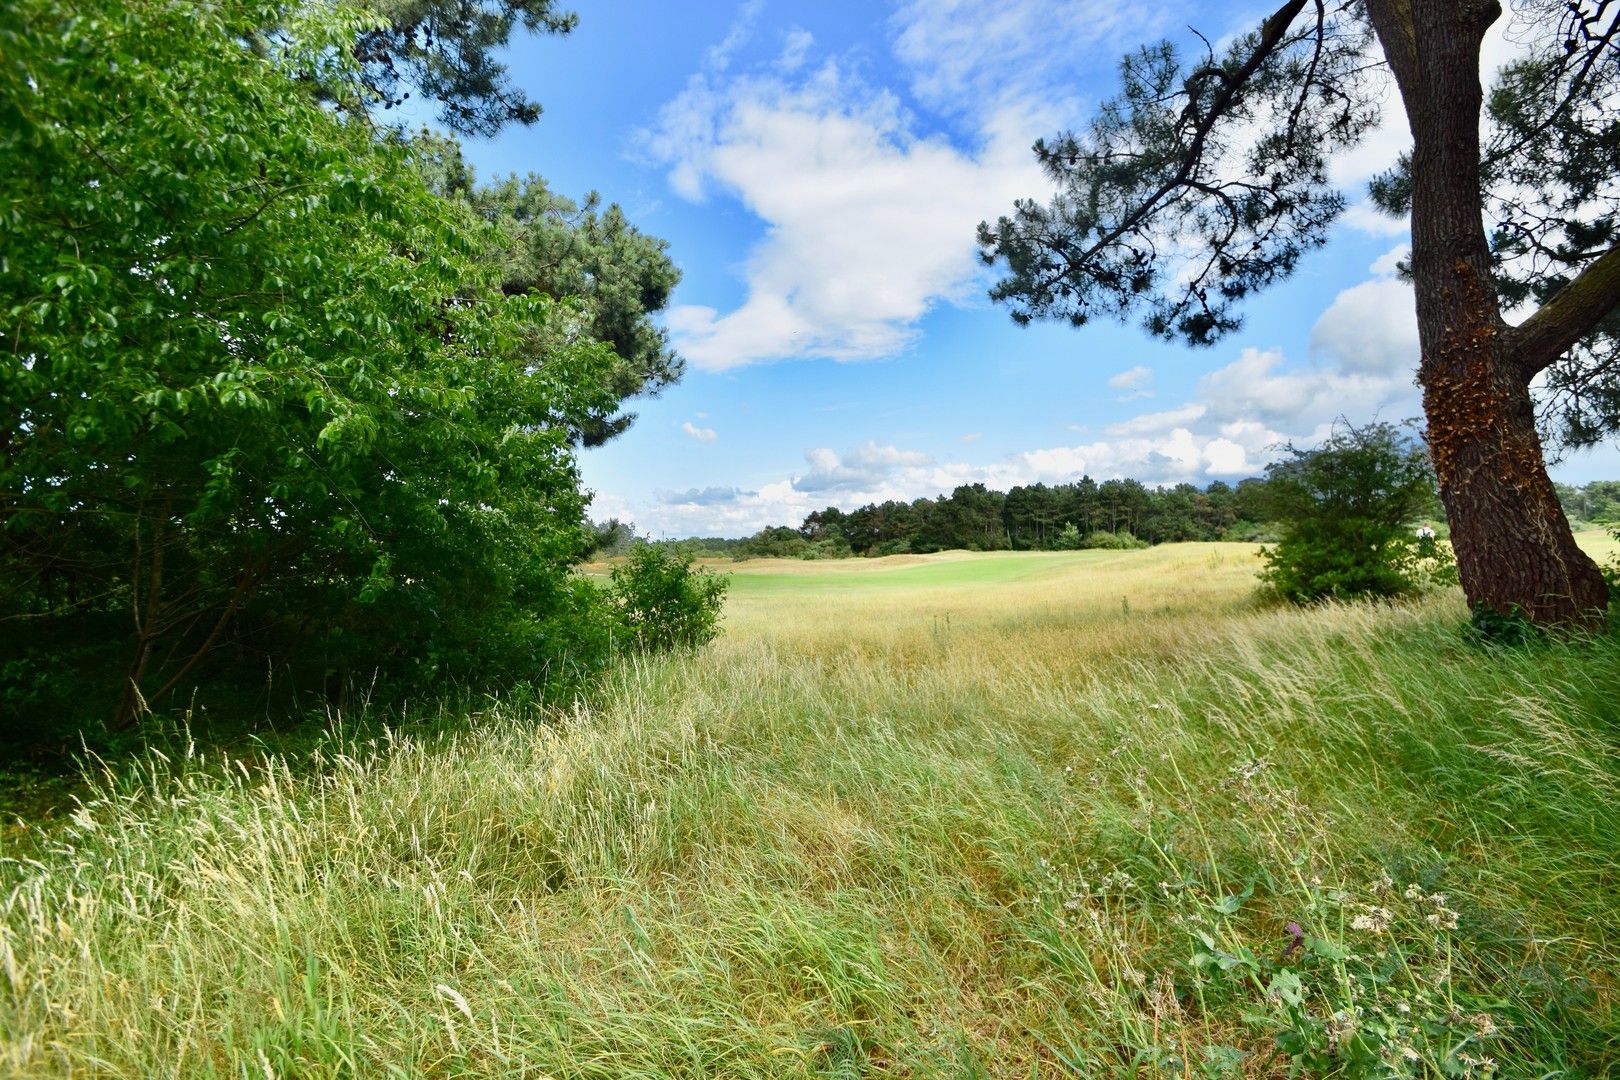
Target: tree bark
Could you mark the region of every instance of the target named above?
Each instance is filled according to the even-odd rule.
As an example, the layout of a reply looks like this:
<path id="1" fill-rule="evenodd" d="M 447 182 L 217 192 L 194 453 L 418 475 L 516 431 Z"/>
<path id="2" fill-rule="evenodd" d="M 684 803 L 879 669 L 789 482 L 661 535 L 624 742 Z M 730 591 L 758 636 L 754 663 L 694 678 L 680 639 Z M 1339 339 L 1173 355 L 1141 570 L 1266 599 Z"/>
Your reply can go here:
<path id="1" fill-rule="evenodd" d="M 1368 9 L 1399 87 L 1412 131 L 1412 265 L 1421 353 L 1419 374 L 1428 426 L 1428 441 L 1455 548 L 1462 586 L 1471 606 L 1526 616 L 1538 625 L 1597 626 L 1607 609 L 1609 590 L 1595 562 L 1577 547 L 1547 474 L 1529 388 L 1532 372 L 1521 337 L 1501 318 L 1482 215 L 1479 126 L 1483 96 L 1479 68 L 1483 34 L 1502 12 L 1495 0 L 1369 0 Z"/>

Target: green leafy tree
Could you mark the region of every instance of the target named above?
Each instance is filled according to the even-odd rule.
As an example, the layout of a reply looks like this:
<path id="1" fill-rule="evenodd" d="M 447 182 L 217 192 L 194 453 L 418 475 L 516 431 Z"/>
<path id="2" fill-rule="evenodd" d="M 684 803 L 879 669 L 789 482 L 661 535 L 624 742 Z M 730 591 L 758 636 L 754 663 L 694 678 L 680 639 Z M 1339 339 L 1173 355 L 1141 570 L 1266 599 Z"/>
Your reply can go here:
<path id="1" fill-rule="evenodd" d="M 307 87 L 346 85 L 342 46 L 362 27 L 355 20 L 253 0 L 201 6 L 176 0 L 100 0 L 92 6 L 20 0 L 0 29 L 0 313 L 0 440 L 0 613 L 9 671 L 37 674 L 41 659 L 55 663 L 59 688 L 81 703 L 105 698 L 120 727 L 199 677 L 204 664 L 228 658 L 261 674 L 268 660 L 332 678 L 375 669 L 403 684 L 562 676 L 574 657 L 601 652 L 582 620 L 593 594 L 567 575 L 586 542 L 569 432 L 612 403 L 606 347 L 580 343 L 535 356 L 518 347 L 562 309 L 538 298 L 506 298 L 482 261 L 484 227 L 426 188 L 407 147 L 337 118 Z M 289 27 L 275 49 L 261 47 L 264 25 Z"/>
<path id="2" fill-rule="evenodd" d="M 1261 575 L 1280 595 L 1300 603 L 1326 597 L 1393 596 L 1414 591 L 1422 584 L 1418 565 L 1421 555 L 1436 556 L 1436 551 L 1419 551 L 1422 539 L 1411 525 L 1429 506 L 1435 482 L 1425 447 L 1390 424 L 1375 424 L 1360 428 L 1341 426 L 1317 448 L 1305 450 L 1289 446 L 1287 456 L 1268 467 L 1265 497 L 1270 515 L 1282 527 L 1279 544 L 1262 552 L 1268 565 Z"/>
<path id="3" fill-rule="evenodd" d="M 1532 55 L 1504 72 L 1487 101 L 1480 79 L 1481 43 L 1502 12 L 1497 0 L 1289 0 L 1229 47 L 1185 63 L 1169 42 L 1133 53 L 1121 65 L 1122 93 L 1101 107 L 1088 130 L 1037 143 L 1036 154 L 1059 191 L 1050 204 L 1021 200 L 1011 216 L 979 228 L 984 257 L 1008 270 L 991 295 L 1011 305 L 1014 319 L 1120 317 L 1139 311 L 1153 334 L 1204 345 L 1239 327 L 1237 307 L 1247 296 L 1290 275 L 1306 252 L 1322 244 L 1345 199 L 1328 181 L 1328 160 L 1358 142 L 1379 114 L 1380 70 L 1392 75 L 1412 130 L 1413 148 L 1403 166 L 1374 186 L 1374 195 L 1389 209 L 1409 210 L 1427 434 L 1465 590 L 1471 604 L 1545 623 L 1597 624 L 1610 599 L 1596 564 L 1576 546 L 1546 473 L 1530 383 L 1545 372 L 1575 441 L 1590 441 L 1620 425 L 1615 311 L 1620 299 L 1620 168 L 1614 100 L 1620 92 L 1620 30 L 1607 0 L 1521 0 L 1519 34 Z M 1534 309 L 1515 326 L 1503 314 L 1521 306 Z"/>
<path id="4" fill-rule="evenodd" d="M 540 176 L 509 177 L 490 185 L 480 185 L 455 141 L 424 131 L 411 139 L 435 191 L 466 204 L 473 214 L 492 225 L 485 256 L 499 274 L 502 291 L 509 296 L 541 296 L 568 300 L 574 317 L 542 325 L 525 347 L 537 356 L 582 335 L 610 346 L 616 359 L 607 378 L 615 399 L 581 419 L 575 434 L 586 446 L 598 446 L 626 430 L 636 417 L 618 410 L 624 398 L 656 395 L 681 377 L 685 364 L 670 346 L 667 333 L 653 318 L 665 308 L 681 276 L 668 255 L 668 244 L 633 227 L 616 204 L 603 208 L 593 192 L 580 205 L 551 191 Z"/>

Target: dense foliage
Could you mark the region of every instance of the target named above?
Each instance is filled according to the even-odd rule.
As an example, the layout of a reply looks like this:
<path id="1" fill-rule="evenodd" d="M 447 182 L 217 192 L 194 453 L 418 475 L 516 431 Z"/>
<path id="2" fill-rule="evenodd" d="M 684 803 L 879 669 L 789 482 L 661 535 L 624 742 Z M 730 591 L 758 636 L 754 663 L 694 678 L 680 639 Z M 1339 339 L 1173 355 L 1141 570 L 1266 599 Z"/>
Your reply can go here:
<path id="1" fill-rule="evenodd" d="M 714 639 L 719 631 L 719 614 L 728 583 L 724 577 L 694 566 L 692 556 L 662 546 L 643 543 L 634 545 L 623 563 L 612 570 L 608 596 L 623 628 L 636 648 L 653 652 L 700 646 Z"/>
<path id="2" fill-rule="evenodd" d="M 0 708 L 21 740 L 103 719 L 122 727 L 208 675 L 341 695 L 355 679 L 396 689 L 534 684 L 567 688 L 602 664 L 615 622 L 596 589 L 569 572 L 588 544 L 572 450 L 575 432 L 616 406 L 611 346 L 549 327 L 577 320 L 569 300 L 506 294 L 488 254 L 490 225 L 430 190 L 410 147 L 325 104 L 362 91 L 341 47 L 366 24 L 268 0 L 235 0 L 203 7 L 177 0 L 108 0 L 85 6 L 26 0 L 0 24 L 0 319 L 0 439 Z"/>
<path id="3" fill-rule="evenodd" d="M 1283 531 L 1278 545 L 1263 552 L 1267 565 L 1261 578 L 1286 599 L 1302 602 L 1328 597 L 1393 596 L 1417 590 L 1425 574 L 1440 558 L 1432 530 L 1414 531 L 1413 522 L 1433 509 L 1434 478 L 1425 447 L 1390 424 L 1374 424 L 1363 428 L 1341 427 L 1315 449 L 1290 448 L 1288 456 L 1268 467 L 1264 501 Z"/>

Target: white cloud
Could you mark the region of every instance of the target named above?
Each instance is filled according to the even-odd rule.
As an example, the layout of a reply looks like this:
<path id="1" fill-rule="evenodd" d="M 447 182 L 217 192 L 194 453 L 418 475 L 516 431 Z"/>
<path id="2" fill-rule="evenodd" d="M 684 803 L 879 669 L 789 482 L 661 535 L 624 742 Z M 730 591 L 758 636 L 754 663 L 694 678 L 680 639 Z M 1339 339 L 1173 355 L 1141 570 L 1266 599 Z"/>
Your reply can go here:
<path id="1" fill-rule="evenodd" d="M 919 100 L 970 125 L 966 146 L 930 129 L 893 94 L 862 79 L 863 58 L 811 58 L 815 40 L 804 30 L 789 31 L 777 60 L 749 73 L 732 73 L 731 59 L 753 18 L 751 8 L 678 97 L 666 103 L 644 145 L 666 167 L 671 188 L 688 201 L 733 197 L 764 224 L 764 233 L 741 266 L 748 290 L 742 304 L 729 312 L 698 304 L 677 306 L 666 320 L 676 345 L 694 366 L 708 371 L 798 357 L 862 360 L 892 356 L 913 342 L 917 322 L 936 304 L 975 302 L 987 275 L 976 259 L 975 226 L 1008 211 L 1017 197 L 1040 197 L 1050 187 L 1028 150 L 1033 139 L 1073 120 L 1075 103 L 1054 92 L 1075 71 L 1112 55 L 1145 25 L 1140 13 L 1097 0 L 1052 7 L 1043 0 L 946 0 L 903 4 L 891 21 L 893 49 Z"/>
<path id="2" fill-rule="evenodd" d="M 1013 102 L 1052 98 L 1076 69 L 1114 61 L 1119 53 L 1152 37 L 1166 20 L 1163 13 L 1142 5 L 1119 4 L 1113 0 L 1069 0 L 1059 5 L 1046 0 L 910 0 L 899 7 L 892 19 L 895 55 L 910 69 L 913 93 L 932 106 L 949 111 L 992 110 Z"/>
<path id="3" fill-rule="evenodd" d="M 977 442 L 983 439 L 983 432 L 973 432 L 961 436 L 961 441 L 965 443 L 970 443 Z"/>
<path id="4" fill-rule="evenodd" d="M 706 55 L 706 66 L 713 71 L 723 71 L 729 67 L 733 55 L 746 44 L 751 37 L 763 7 L 763 0 L 744 0 L 726 36 L 721 42 L 709 49 Z"/>
<path id="5" fill-rule="evenodd" d="M 1372 204 L 1371 199 L 1363 199 L 1349 205 L 1340 220 L 1344 224 L 1361 232 L 1374 236 L 1399 236 L 1407 234 L 1409 230 L 1409 219 L 1405 216 L 1397 218 L 1390 216 Z"/>
<path id="6" fill-rule="evenodd" d="M 1420 348 L 1412 287 L 1395 276 L 1400 263 L 1409 256 L 1410 246 L 1402 243 L 1382 255 L 1369 268 L 1378 277 L 1341 291 L 1314 324 L 1311 336 L 1311 355 L 1334 363 L 1343 374 L 1409 383 L 1419 361 Z"/>
<path id="7" fill-rule="evenodd" d="M 1147 434 L 1172 430 L 1202 418 L 1208 410 L 1204 404 L 1192 403 L 1175 409 L 1145 414 L 1108 426 L 1104 432 L 1111 436 L 1123 436 Z"/>
<path id="8" fill-rule="evenodd" d="M 777 69 L 784 74 L 791 74 L 802 68 L 814 43 L 814 37 L 809 31 L 796 27 L 787 32 L 784 38 L 782 50 L 775 63 Z"/>
<path id="9" fill-rule="evenodd" d="M 881 486 L 884 480 L 899 470 L 920 468 L 932 464 L 932 458 L 922 452 L 902 450 L 893 446 L 870 442 L 841 456 L 828 448 L 818 448 L 807 451 L 805 456 L 811 467 L 808 472 L 791 478 L 791 486 L 798 492 L 822 492 L 872 489 Z"/>
<path id="10" fill-rule="evenodd" d="M 735 503 L 740 499 L 758 494 L 733 487 L 712 486 L 704 489 L 693 488 L 683 492 L 657 492 L 660 502 L 671 505 L 688 506 L 715 506 Z"/>
<path id="11" fill-rule="evenodd" d="M 682 431 L 688 436 L 700 442 L 709 443 L 716 441 L 718 436 L 714 429 L 697 426 L 686 420 L 682 425 Z"/>
<path id="12" fill-rule="evenodd" d="M 1138 365 L 1113 376 L 1107 380 L 1108 387 L 1125 392 L 1115 399 L 1122 402 L 1153 396 L 1150 388 L 1153 372 L 1151 368 L 1144 365 Z"/>
<path id="13" fill-rule="evenodd" d="M 1379 376 L 1405 375 L 1409 379 L 1417 367 L 1420 352 L 1412 286 L 1391 278 L 1364 282 L 1341 292 L 1315 324 L 1311 338 L 1311 352 L 1333 358 L 1346 373 Z"/>
<path id="14" fill-rule="evenodd" d="M 735 197 L 767 227 L 744 264 L 748 297 L 732 312 L 688 304 L 671 310 L 667 322 L 679 350 L 697 367 L 713 371 L 786 358 L 817 356 L 856 361 L 891 356 L 912 342 L 915 322 L 939 302 L 964 302 L 978 293 L 985 273 L 975 260 L 975 225 L 1009 208 L 1015 198 L 1041 190 L 1043 181 L 1028 151 L 1030 125 L 1006 123 L 990 131 L 979 150 L 964 153 L 941 138 L 920 137 L 894 95 L 870 87 L 832 60 L 791 83 L 777 74 L 720 81 L 703 74 L 664 109 L 648 145 L 670 168 L 670 184 L 686 199 L 703 199 L 713 190 Z"/>
<path id="15" fill-rule="evenodd" d="M 1348 372 L 1339 368 L 1304 365 L 1287 365 L 1280 351 L 1245 348 L 1236 361 L 1201 378 L 1199 389 L 1210 419 L 1225 422 L 1253 421 L 1290 432 L 1310 432 L 1342 415 L 1360 423 L 1377 415 L 1410 415 L 1416 404 L 1409 374 Z"/>
<path id="16" fill-rule="evenodd" d="M 1391 249 L 1372 263 L 1369 267 L 1370 272 L 1381 277 L 1393 277 L 1397 275 L 1401 264 L 1409 258 L 1411 249 L 1409 243 L 1403 243 Z"/>

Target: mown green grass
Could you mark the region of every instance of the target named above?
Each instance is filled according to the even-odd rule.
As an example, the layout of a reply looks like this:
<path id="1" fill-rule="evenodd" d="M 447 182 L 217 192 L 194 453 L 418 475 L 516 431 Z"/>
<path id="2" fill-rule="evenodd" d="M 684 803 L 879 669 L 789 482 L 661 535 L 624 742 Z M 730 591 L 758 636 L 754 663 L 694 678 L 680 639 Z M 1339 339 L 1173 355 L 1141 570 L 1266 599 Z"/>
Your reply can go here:
<path id="1" fill-rule="evenodd" d="M 503 706 L 327 752 L 321 769 L 296 775 L 276 760 L 227 766 L 182 756 L 106 782 L 58 836 L 10 843 L 0 921 L 0 1072 L 21 1076 L 923 1077 L 1401 1075 L 1602 1076 L 1620 1059 L 1620 642 L 1607 638 L 1502 650 L 1472 640 L 1459 597 L 1393 607 L 1266 608 L 1254 601 L 1252 548 L 1185 544 L 1139 552 L 739 566 L 723 639 L 698 655 L 626 667 L 591 706 L 546 719 Z"/>

